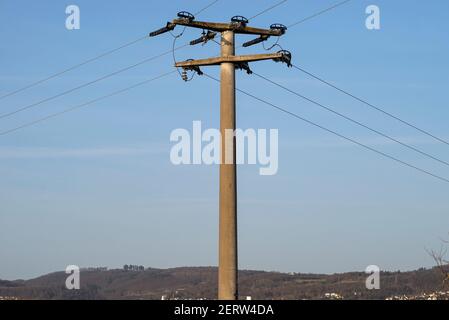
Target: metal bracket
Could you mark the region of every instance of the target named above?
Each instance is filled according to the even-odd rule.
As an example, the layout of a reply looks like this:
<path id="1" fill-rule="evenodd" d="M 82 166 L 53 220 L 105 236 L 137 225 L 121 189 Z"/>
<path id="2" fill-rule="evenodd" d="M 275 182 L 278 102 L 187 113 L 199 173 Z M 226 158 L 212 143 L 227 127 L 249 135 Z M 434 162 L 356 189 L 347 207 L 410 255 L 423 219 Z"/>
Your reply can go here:
<path id="1" fill-rule="evenodd" d="M 157 36 L 170 31 L 174 30 L 176 26 L 177 25 L 170 22 L 167 22 L 167 25 L 164 27 L 155 31 L 150 33 L 149 36 L 152 37 Z"/>
<path id="2" fill-rule="evenodd" d="M 204 74 L 199 67 L 200 66 L 183 66 L 182 68 L 183 70 L 182 75 L 182 79 L 185 81 L 189 81 L 187 75 L 187 71 L 192 71 L 196 73 L 201 76 L 202 75 Z M 185 62 L 190 62 L 194 60 L 192 59 L 190 59 Z"/>
<path id="3" fill-rule="evenodd" d="M 195 20 L 195 16 L 192 14 L 186 11 L 182 11 L 177 14 L 178 18 L 183 19 L 189 22 L 193 22 L 191 21 Z"/>
<path id="4" fill-rule="evenodd" d="M 205 43 L 204 44 L 213 39 L 214 39 L 217 34 L 216 32 L 209 31 L 206 33 L 203 32 L 203 35 L 199 38 L 190 42 L 190 45 L 196 45 L 201 43 Z"/>
<path id="5" fill-rule="evenodd" d="M 244 44 L 241 46 L 246 47 L 252 46 L 265 41 L 269 39 L 270 36 L 266 35 L 261 35 L 261 36 L 257 38 L 244 43 Z"/>
<path id="6" fill-rule="evenodd" d="M 281 57 L 280 58 L 272 59 L 276 62 L 279 62 L 286 63 L 288 67 L 292 67 L 292 62 L 291 64 L 292 59 L 292 55 L 290 51 L 284 50 L 282 50 L 277 53 L 281 55 Z"/>
<path id="7" fill-rule="evenodd" d="M 249 22 L 250 21 L 246 18 L 242 16 L 235 16 L 231 18 L 231 24 L 233 25 L 235 29 L 240 29 L 246 27 Z"/>
<path id="8" fill-rule="evenodd" d="M 242 63 L 237 63 L 235 64 L 235 68 L 239 70 L 245 70 L 249 75 L 253 73 L 249 66 L 248 62 L 240 62 Z"/>
<path id="9" fill-rule="evenodd" d="M 287 27 L 285 25 L 277 23 L 273 24 L 270 27 L 271 30 L 277 30 L 281 31 L 282 34 L 285 34 L 287 30 Z"/>

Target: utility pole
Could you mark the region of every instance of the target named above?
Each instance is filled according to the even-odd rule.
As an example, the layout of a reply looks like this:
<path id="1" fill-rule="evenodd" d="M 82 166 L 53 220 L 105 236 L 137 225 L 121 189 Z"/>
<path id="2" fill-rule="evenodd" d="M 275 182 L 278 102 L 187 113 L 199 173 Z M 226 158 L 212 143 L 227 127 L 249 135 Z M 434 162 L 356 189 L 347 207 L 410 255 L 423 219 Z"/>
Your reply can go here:
<path id="1" fill-rule="evenodd" d="M 235 85 L 235 64 L 224 61 L 221 66 L 220 123 L 220 130 L 222 139 L 221 150 L 221 157 L 219 185 L 219 260 L 218 283 L 218 300 L 238 300 L 238 260 L 237 237 L 237 178 L 235 137 L 233 134 L 230 142 L 227 135 L 228 129 L 235 133 L 236 125 L 236 108 Z M 221 48 L 221 57 L 234 56 L 235 52 L 235 35 L 233 31 L 225 31 L 222 33 Z M 231 156 L 231 163 L 227 160 Z"/>
<path id="2" fill-rule="evenodd" d="M 183 68 L 184 72 L 193 71 L 201 75 L 203 74 L 199 67 L 206 66 L 221 66 L 220 128 L 222 141 L 221 146 L 221 151 L 219 201 L 219 253 L 218 294 L 218 300 L 238 300 L 238 265 L 237 242 L 237 177 L 236 154 L 236 102 L 235 69 L 247 70 L 248 75 L 252 73 L 247 63 L 264 60 L 273 60 L 277 62 L 283 62 L 291 66 L 291 55 L 288 51 L 282 50 L 278 53 L 235 56 L 235 34 L 258 35 L 259 37 L 242 45 L 246 47 L 265 41 L 272 36 L 281 37 L 286 31 L 286 27 L 279 24 L 272 24 L 269 30 L 249 27 L 247 18 L 239 16 L 233 17 L 230 23 L 221 23 L 196 21 L 194 16 L 186 12 L 180 12 L 177 19 L 167 23 L 165 27 L 154 32 L 149 35 L 154 36 L 173 30 L 177 25 L 202 29 L 204 34 L 198 39 L 191 41 L 191 45 L 203 43 L 213 39 L 219 32 L 221 36 L 221 56 L 217 57 L 199 60 L 192 60 L 176 63 L 176 67 Z M 186 75 L 183 80 L 187 80 Z"/>

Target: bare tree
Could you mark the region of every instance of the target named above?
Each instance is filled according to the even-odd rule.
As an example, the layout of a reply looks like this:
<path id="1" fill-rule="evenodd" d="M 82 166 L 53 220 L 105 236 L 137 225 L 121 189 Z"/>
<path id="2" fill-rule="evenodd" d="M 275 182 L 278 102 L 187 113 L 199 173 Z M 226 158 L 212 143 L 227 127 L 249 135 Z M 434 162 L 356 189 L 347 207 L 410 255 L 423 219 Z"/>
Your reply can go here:
<path id="1" fill-rule="evenodd" d="M 440 271 L 442 276 L 442 287 L 445 288 L 449 283 L 449 260 L 446 259 L 448 249 L 447 245 L 449 241 L 443 240 L 441 241 L 444 243 L 437 252 L 437 250 L 427 250 L 428 254 L 433 258 L 435 262 L 437 267 Z"/>

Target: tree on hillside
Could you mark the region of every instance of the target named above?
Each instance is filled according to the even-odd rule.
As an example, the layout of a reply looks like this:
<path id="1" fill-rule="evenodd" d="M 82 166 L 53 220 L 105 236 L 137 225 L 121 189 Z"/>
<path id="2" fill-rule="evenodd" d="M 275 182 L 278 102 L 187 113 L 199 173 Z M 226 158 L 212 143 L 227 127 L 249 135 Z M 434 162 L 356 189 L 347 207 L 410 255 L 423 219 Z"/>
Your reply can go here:
<path id="1" fill-rule="evenodd" d="M 443 288 L 449 285 L 449 260 L 447 260 L 447 244 L 449 244 L 449 241 L 443 240 L 441 241 L 445 244 L 443 245 L 442 245 L 438 251 L 436 250 L 427 250 L 429 254 L 434 260 L 438 269 L 440 270 L 442 277 L 442 286 Z"/>

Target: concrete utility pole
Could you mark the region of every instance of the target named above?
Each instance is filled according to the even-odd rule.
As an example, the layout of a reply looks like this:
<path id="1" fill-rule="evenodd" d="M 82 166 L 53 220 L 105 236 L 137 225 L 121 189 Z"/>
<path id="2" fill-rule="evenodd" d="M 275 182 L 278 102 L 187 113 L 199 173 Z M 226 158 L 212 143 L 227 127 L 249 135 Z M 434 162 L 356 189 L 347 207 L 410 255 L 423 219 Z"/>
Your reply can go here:
<path id="1" fill-rule="evenodd" d="M 238 286 L 237 282 L 238 278 L 237 223 L 237 181 L 235 136 L 232 134 L 232 140 L 227 139 L 226 130 L 231 130 L 235 133 L 236 125 L 236 108 L 235 85 L 235 67 L 234 63 L 225 62 L 221 64 L 221 87 L 220 110 L 220 130 L 222 139 L 221 150 L 221 156 L 219 188 L 219 249 L 218 298 L 221 300 L 238 300 Z M 235 52 L 235 36 L 233 31 L 225 31 L 222 33 L 221 50 L 221 57 L 234 56 Z M 227 160 L 230 154 L 232 163 Z"/>
<path id="2" fill-rule="evenodd" d="M 238 266 L 237 243 L 237 179 L 236 156 L 236 140 L 235 135 L 236 119 L 235 68 L 245 70 L 250 74 L 248 63 L 263 60 L 274 60 L 278 62 L 284 62 L 290 65 L 291 57 L 289 52 L 283 50 L 277 53 L 239 56 L 235 56 L 235 34 L 257 35 L 260 37 L 243 44 L 244 48 L 266 40 L 271 36 L 282 36 L 286 30 L 285 26 L 277 24 L 272 25 L 269 29 L 260 29 L 247 26 L 248 20 L 240 16 L 233 17 L 230 23 L 216 23 L 195 21 L 194 16 L 186 12 L 180 12 L 177 19 L 167 23 L 166 27 L 154 32 L 149 35 L 154 36 L 172 30 L 178 25 L 202 29 L 203 35 L 189 44 L 193 45 L 203 43 L 213 39 L 217 34 L 221 32 L 221 56 L 202 60 L 192 60 L 176 63 L 177 67 L 196 72 L 201 75 L 200 66 L 208 66 L 221 65 L 220 127 L 222 140 L 221 149 L 219 211 L 219 259 L 218 296 L 219 300 L 238 300 Z"/>

